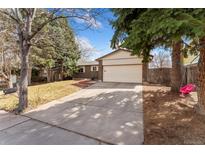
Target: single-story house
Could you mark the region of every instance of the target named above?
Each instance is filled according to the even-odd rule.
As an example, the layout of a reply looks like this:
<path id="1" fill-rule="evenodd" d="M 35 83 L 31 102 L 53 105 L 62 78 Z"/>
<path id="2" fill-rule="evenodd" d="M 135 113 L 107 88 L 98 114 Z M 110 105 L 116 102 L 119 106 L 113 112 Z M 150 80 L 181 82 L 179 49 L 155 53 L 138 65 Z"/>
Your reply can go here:
<path id="1" fill-rule="evenodd" d="M 97 61 L 93 61 L 89 62 L 79 62 L 78 65 L 79 69 L 78 73 L 74 74 L 74 78 L 87 78 L 95 80 L 98 80 L 99 63 L 98 61 Z"/>
<path id="2" fill-rule="evenodd" d="M 120 48 L 110 53 L 96 59 L 96 61 L 87 63 L 83 63 L 79 64 L 80 70 L 79 68 L 79 73 L 78 73 L 73 77 L 78 78 L 90 78 L 100 80 L 104 82 L 116 82 L 137 83 L 142 83 L 143 77 L 143 68 L 142 59 L 137 56 L 131 55 L 131 53 L 129 50 Z"/>

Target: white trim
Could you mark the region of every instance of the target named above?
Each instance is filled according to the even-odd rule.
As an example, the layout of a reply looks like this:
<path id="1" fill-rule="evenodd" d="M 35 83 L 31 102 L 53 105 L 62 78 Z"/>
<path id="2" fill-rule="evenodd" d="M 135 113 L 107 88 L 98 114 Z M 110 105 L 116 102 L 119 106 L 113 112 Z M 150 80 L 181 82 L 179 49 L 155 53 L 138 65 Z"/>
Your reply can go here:
<path id="1" fill-rule="evenodd" d="M 98 66 L 91 66 L 90 70 L 91 68 L 91 72 L 97 72 L 98 70 Z M 95 70 L 92 68 L 96 67 L 96 70 Z"/>
<path id="2" fill-rule="evenodd" d="M 83 69 L 83 72 L 78 71 L 80 72 L 78 73 L 85 73 L 85 66 L 80 66 L 79 70 L 82 69 Z"/>

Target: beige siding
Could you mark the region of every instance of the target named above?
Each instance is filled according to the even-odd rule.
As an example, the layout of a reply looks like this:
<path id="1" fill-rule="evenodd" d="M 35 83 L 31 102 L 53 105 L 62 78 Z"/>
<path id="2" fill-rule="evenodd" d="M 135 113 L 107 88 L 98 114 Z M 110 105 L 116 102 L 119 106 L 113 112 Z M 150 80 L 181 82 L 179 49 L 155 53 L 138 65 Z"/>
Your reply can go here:
<path id="1" fill-rule="evenodd" d="M 110 55 L 107 55 L 109 56 L 103 58 L 103 63 L 101 64 L 106 65 L 123 65 L 138 64 L 142 64 L 142 59 L 136 56 L 133 56 L 129 53 L 131 52 L 125 51 L 121 50 L 123 51 L 119 51 Z"/>
<path id="2" fill-rule="evenodd" d="M 137 56 L 131 56 L 131 53 L 127 51 L 121 50 L 119 51 L 118 51 L 103 58 L 103 60 L 108 59 L 118 59 L 125 58 L 129 58 L 133 57 L 138 58 Z"/>
<path id="3" fill-rule="evenodd" d="M 121 59 L 104 59 L 103 61 L 103 65 L 123 65 L 138 64 L 142 64 L 141 61 L 141 59 L 137 58 L 125 58 Z"/>

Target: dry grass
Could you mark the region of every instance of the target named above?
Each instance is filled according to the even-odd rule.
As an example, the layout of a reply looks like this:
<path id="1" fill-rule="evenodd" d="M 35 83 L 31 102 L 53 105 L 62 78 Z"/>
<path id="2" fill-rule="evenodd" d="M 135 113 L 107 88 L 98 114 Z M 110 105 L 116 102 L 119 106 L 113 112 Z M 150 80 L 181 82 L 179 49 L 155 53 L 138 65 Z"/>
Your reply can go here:
<path id="1" fill-rule="evenodd" d="M 144 127 L 145 129 L 144 134 L 145 140 L 144 144 L 205 144 L 205 121 L 203 116 L 198 115 L 195 111 L 194 107 L 197 102 L 197 96 L 196 92 L 191 93 L 191 94 L 184 98 L 180 97 L 179 94 L 170 92 L 170 88 L 161 86 L 144 86 L 143 90 L 144 112 Z"/>
<path id="2" fill-rule="evenodd" d="M 29 86 L 28 93 L 29 104 L 28 105 L 28 110 L 35 108 L 39 105 L 46 103 L 47 103 L 53 100 L 58 99 L 65 96 L 73 93 L 81 89 L 80 87 L 75 85 L 78 81 L 69 80 L 67 81 L 62 81 L 50 83 L 43 84 L 39 85 Z M 0 94 L 0 109 L 6 110 L 8 111 L 12 111 L 17 108 L 18 100 L 17 93 L 12 94 L 6 95 Z"/>

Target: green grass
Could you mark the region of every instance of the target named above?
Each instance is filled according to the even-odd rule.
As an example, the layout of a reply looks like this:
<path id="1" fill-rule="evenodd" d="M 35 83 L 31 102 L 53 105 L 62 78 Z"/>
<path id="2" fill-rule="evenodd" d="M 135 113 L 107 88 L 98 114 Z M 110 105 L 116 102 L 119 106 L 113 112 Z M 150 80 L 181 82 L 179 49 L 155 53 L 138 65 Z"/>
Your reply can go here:
<path id="1" fill-rule="evenodd" d="M 62 81 L 50 83 L 42 84 L 33 86 L 29 86 L 28 91 L 28 99 L 29 101 L 27 110 L 30 110 L 37 107 L 39 105 L 47 103 L 53 100 L 58 99 L 62 97 L 66 96 L 75 92 L 81 89 L 80 87 L 73 85 L 78 81 L 69 80 L 67 81 Z M 18 102 L 18 98 L 17 93 L 6 95 L 2 95 L 4 94 L 0 92 L 0 109 L 8 111 L 12 111 L 17 108 Z"/>

